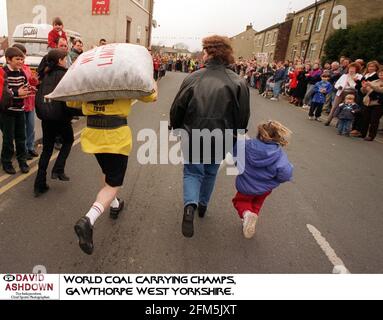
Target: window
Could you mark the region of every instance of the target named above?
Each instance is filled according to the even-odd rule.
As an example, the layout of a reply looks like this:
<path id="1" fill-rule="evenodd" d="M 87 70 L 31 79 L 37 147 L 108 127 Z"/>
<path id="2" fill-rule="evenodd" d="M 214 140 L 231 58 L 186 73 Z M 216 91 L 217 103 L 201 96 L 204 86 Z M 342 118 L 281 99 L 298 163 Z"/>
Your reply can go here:
<path id="1" fill-rule="evenodd" d="M 258 39 L 258 46 L 262 46 L 262 40 L 263 36 L 261 34 Z"/>
<path id="2" fill-rule="evenodd" d="M 269 46 L 270 36 L 270 34 L 268 34 L 266 35 L 265 46 Z"/>
<path id="3" fill-rule="evenodd" d="M 325 9 L 323 9 L 319 12 L 316 23 L 315 31 L 320 32 L 321 30 L 321 29 L 323 22 L 325 11 Z"/>
<path id="4" fill-rule="evenodd" d="M 304 21 L 304 17 L 300 17 L 299 20 L 297 28 L 297 33 L 296 33 L 297 35 L 301 34 Z"/>
<path id="5" fill-rule="evenodd" d="M 137 2 L 143 7 L 146 9 L 149 9 L 147 8 L 148 2 L 148 0 L 136 0 L 136 2 Z"/>
<path id="6" fill-rule="evenodd" d="M 142 32 L 142 28 L 139 24 L 137 27 L 137 44 L 140 44 L 141 40 Z"/>
<path id="7" fill-rule="evenodd" d="M 315 57 L 315 53 L 317 48 L 317 44 L 313 43 L 310 44 L 308 59 L 311 61 L 313 61 Z"/>
<path id="8" fill-rule="evenodd" d="M 295 61 L 296 56 L 297 52 L 297 47 L 295 46 L 292 47 L 291 60 L 294 61 Z"/>
<path id="9" fill-rule="evenodd" d="M 277 31 L 275 31 L 273 35 L 273 37 L 272 44 L 276 44 L 277 36 Z"/>
<path id="10" fill-rule="evenodd" d="M 314 13 L 311 13 L 308 18 L 307 27 L 306 26 L 306 31 L 305 33 L 307 34 L 311 32 L 311 30 L 313 22 Z"/>

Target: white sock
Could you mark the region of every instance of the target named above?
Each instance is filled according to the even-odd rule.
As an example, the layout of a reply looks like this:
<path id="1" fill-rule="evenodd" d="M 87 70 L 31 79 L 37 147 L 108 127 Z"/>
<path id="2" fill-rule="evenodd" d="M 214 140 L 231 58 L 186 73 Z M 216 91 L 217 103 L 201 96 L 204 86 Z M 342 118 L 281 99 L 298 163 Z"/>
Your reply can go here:
<path id="1" fill-rule="evenodd" d="M 92 207 L 86 215 L 90 220 L 91 225 L 94 226 L 95 223 L 97 219 L 101 216 L 104 211 L 104 208 L 102 204 L 95 202 Z"/>
<path id="2" fill-rule="evenodd" d="M 111 207 L 114 209 L 118 209 L 118 208 L 120 204 L 117 198 L 115 198 L 111 203 Z"/>

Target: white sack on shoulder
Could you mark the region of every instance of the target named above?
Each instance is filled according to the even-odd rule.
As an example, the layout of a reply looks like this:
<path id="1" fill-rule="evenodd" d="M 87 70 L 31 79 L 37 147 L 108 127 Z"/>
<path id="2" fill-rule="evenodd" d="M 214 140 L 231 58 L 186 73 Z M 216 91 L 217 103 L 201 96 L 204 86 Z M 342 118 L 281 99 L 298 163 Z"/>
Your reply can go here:
<path id="1" fill-rule="evenodd" d="M 47 99 L 63 101 L 94 101 L 118 99 L 137 99 L 141 97 L 150 95 L 154 91 L 153 68 L 153 63 L 151 55 L 145 47 L 137 45 L 127 44 L 111 44 L 95 48 L 82 54 L 71 67 L 52 93 L 46 96 Z"/>

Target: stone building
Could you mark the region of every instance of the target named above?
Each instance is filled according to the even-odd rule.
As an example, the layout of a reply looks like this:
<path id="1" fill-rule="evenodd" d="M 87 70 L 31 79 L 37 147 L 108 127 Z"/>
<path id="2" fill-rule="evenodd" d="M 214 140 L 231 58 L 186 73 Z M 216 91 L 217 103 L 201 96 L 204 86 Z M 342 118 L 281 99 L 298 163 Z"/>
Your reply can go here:
<path id="1" fill-rule="evenodd" d="M 274 60 L 275 50 L 278 36 L 279 26 L 281 24 L 277 24 L 258 32 L 255 36 L 255 50 L 256 54 L 255 54 L 258 58 L 258 60 L 267 58 L 267 61 L 270 62 Z M 264 55 L 265 58 L 260 58 Z"/>
<path id="2" fill-rule="evenodd" d="M 286 60 L 287 51 L 290 37 L 291 30 L 293 22 L 293 17 L 290 13 L 286 18 L 286 21 L 284 22 L 279 25 L 278 36 L 276 45 L 275 49 L 274 58 L 277 61 L 282 61 Z"/>
<path id="3" fill-rule="evenodd" d="M 261 31 L 257 32 L 253 30 L 252 26 L 248 26 L 246 31 L 232 38 L 232 42 L 237 59 L 240 55 L 245 58 L 250 58 L 254 56 L 263 57 L 267 57 L 269 62 L 273 61 L 292 60 L 300 59 L 312 62 L 320 60 L 324 53 L 325 40 L 340 26 L 339 22 L 345 22 L 345 27 L 361 22 L 377 18 L 383 17 L 382 0 L 317 0 L 313 4 L 293 13 L 288 14 L 285 22 L 271 26 Z"/>
<path id="4" fill-rule="evenodd" d="M 295 13 L 287 52 L 286 59 L 291 60 L 300 59 L 312 62 L 319 60 L 323 55 L 324 46 L 327 39 L 338 27 L 339 18 L 343 18 L 344 22 L 346 23 L 345 27 L 361 22 L 376 18 L 383 17 L 382 0 L 320 0 L 315 3 Z"/>
<path id="5" fill-rule="evenodd" d="M 183 49 L 177 49 L 173 47 L 157 46 L 152 46 L 151 48 L 153 53 L 162 55 L 174 58 L 191 58 L 192 56 L 192 52 L 185 48 Z"/>
<path id="6" fill-rule="evenodd" d="M 331 20 L 333 4 L 333 0 L 321 0 L 314 4 L 313 4 L 295 13 L 294 19 L 291 31 L 289 43 L 287 51 L 287 60 L 294 60 L 299 59 L 313 61 L 319 59 L 321 47 L 324 42 L 330 20 Z"/>
<path id="7" fill-rule="evenodd" d="M 250 59 L 254 57 L 256 52 L 255 49 L 255 39 L 256 31 L 254 30 L 252 25 L 251 24 L 247 26 L 245 31 L 231 38 L 232 45 L 234 50 L 234 55 L 236 59 L 242 58 L 246 59 Z"/>
<path id="8" fill-rule="evenodd" d="M 285 22 L 276 24 L 259 32 L 255 36 L 255 55 L 259 57 L 267 57 L 267 62 L 277 61 L 281 61 L 285 59 L 287 47 L 288 45 L 291 27 L 293 22 L 291 15 L 288 15 Z"/>
<path id="9" fill-rule="evenodd" d="M 126 42 L 143 45 L 147 47 L 150 46 L 153 16 L 152 17 L 154 0 L 106 0 L 102 1 L 94 0 L 83 0 L 79 1 L 63 0 L 7 0 L 7 10 L 9 35 L 11 36 L 16 26 L 23 23 L 46 23 L 51 24 L 54 17 L 60 17 L 64 24 L 64 28 L 75 31 L 80 33 L 86 47 L 89 48 L 93 45 L 97 45 L 101 38 L 105 38 L 108 43 L 117 42 Z"/>

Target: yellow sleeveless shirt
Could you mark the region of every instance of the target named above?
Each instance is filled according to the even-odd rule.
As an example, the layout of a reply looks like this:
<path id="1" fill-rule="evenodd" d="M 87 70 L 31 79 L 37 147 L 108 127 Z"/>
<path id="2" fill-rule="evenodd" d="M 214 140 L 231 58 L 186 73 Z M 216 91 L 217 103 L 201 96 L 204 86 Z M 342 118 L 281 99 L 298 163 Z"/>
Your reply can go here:
<path id="1" fill-rule="evenodd" d="M 123 126 L 123 127 L 108 130 L 104 129 L 85 128 L 81 135 L 81 141 L 82 149 L 85 153 L 94 154 L 106 153 L 113 154 L 120 154 L 129 156 L 133 145 L 132 133 L 129 126 Z M 90 103 L 82 103 L 82 111 L 85 116 L 101 115 L 110 116 L 118 116 L 124 118 L 128 117 L 135 100 L 114 100 L 113 103 L 105 105 L 97 105 Z M 154 102 L 157 98 L 157 92 L 154 92 L 152 95 L 139 99 L 143 102 Z M 71 103 L 66 103 L 70 107 L 75 107 L 75 104 Z"/>

